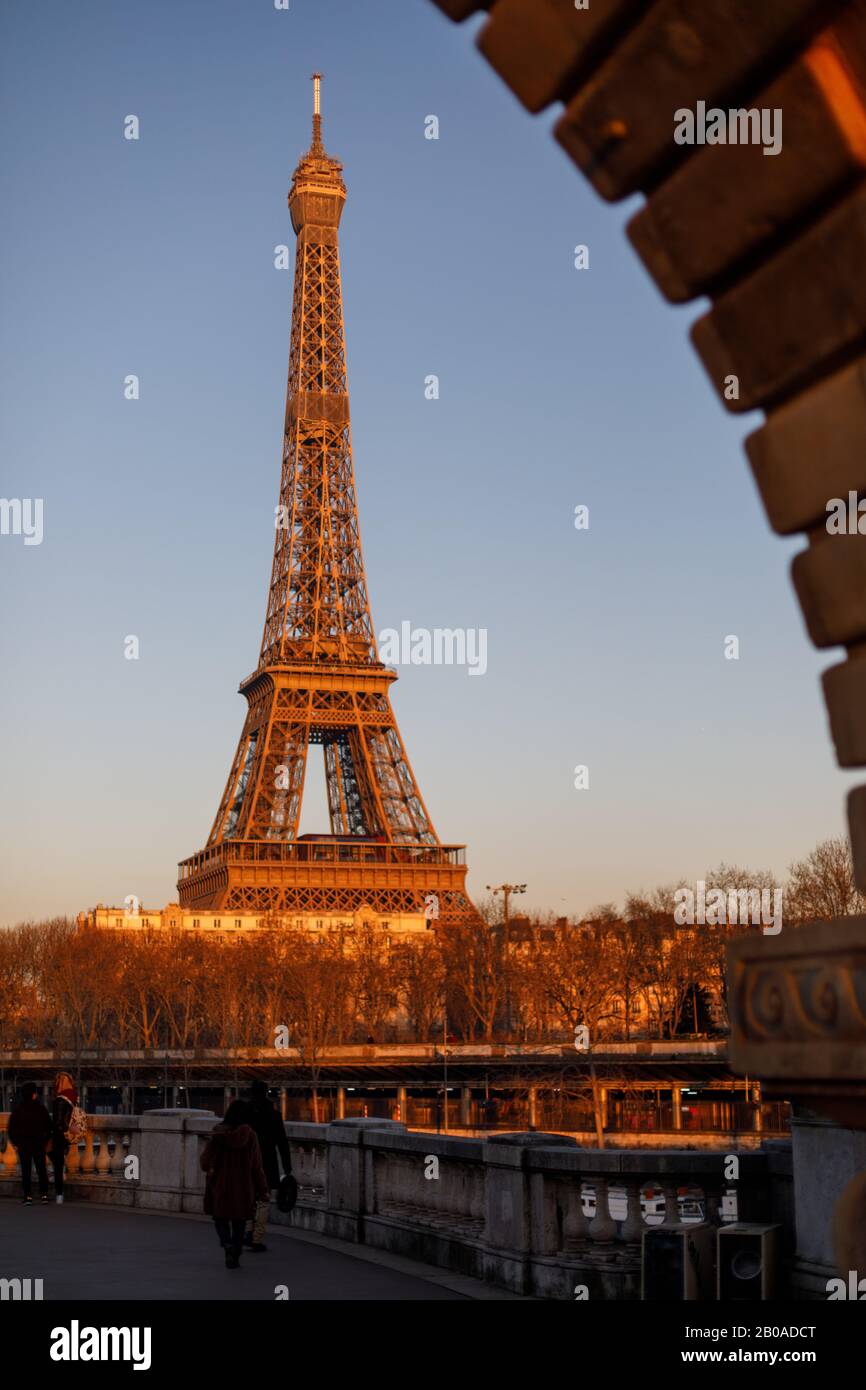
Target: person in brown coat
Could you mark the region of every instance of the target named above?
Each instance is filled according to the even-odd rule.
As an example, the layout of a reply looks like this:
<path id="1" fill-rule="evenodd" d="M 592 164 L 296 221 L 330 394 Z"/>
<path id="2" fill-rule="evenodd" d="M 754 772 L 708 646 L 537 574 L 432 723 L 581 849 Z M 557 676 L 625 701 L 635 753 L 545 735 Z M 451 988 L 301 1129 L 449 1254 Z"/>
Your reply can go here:
<path id="1" fill-rule="evenodd" d="M 246 1220 L 252 1215 L 257 1200 L 267 1200 L 270 1194 L 257 1137 L 248 1122 L 248 1107 L 241 1101 L 235 1100 L 228 1107 L 222 1123 L 214 1128 L 202 1154 L 200 1164 L 207 1176 L 203 1211 L 213 1217 L 217 1233 L 225 1252 L 226 1267 L 234 1269 L 239 1266 Z"/>

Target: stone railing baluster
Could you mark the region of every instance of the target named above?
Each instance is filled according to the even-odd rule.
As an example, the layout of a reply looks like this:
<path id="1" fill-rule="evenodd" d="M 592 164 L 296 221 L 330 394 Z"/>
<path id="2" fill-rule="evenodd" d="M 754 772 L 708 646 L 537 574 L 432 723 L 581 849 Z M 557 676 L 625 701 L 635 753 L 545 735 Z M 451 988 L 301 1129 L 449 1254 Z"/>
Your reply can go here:
<path id="1" fill-rule="evenodd" d="M 98 1139 L 98 1149 L 95 1153 L 95 1161 L 94 1170 L 97 1177 L 107 1177 L 110 1171 L 109 1131 L 101 1128 L 95 1136 L 94 1140 Z"/>
<path id="2" fill-rule="evenodd" d="M 70 1178 L 79 1176 L 84 1173 L 83 1155 L 87 1148 L 82 1149 L 80 1145 L 76 1143 L 71 1143 L 68 1151 L 65 1157 L 65 1176 Z M 88 1134 L 88 1138 L 92 1140 L 92 1136 Z"/>
<path id="3" fill-rule="evenodd" d="M 128 1154 L 133 1154 L 137 1153 L 135 1146 L 138 1136 L 138 1130 L 118 1130 L 116 1134 L 116 1145 L 112 1163 L 112 1174 L 122 1179 L 126 1179 L 126 1165 L 125 1161 Z"/>
<path id="4" fill-rule="evenodd" d="M 679 1225 L 681 1220 L 678 1198 L 678 1186 L 675 1179 L 663 1178 L 661 1182 L 665 1205 L 664 1220 L 664 1225 Z"/>
<path id="5" fill-rule="evenodd" d="M 722 1223 L 721 1203 L 721 1193 L 719 1187 L 705 1181 L 703 1186 L 704 1219 L 716 1227 Z"/>
<path id="6" fill-rule="evenodd" d="M 0 1154 L 0 1177 L 14 1178 L 17 1174 L 18 1168 L 17 1152 L 6 1135 L 5 1142 L 5 1148 L 2 1154 Z"/>
<path id="7" fill-rule="evenodd" d="M 595 1214 L 589 1224 L 588 1232 L 589 1238 L 593 1245 L 595 1254 L 613 1256 L 614 1252 L 612 1248 L 617 1236 L 617 1226 L 610 1213 L 609 1204 L 609 1182 L 606 1176 L 598 1176 L 593 1179 L 596 1207 Z"/>
<path id="8" fill-rule="evenodd" d="M 645 1227 L 641 1207 L 641 1183 L 637 1180 L 628 1179 L 624 1183 L 627 1205 L 627 1214 L 620 1227 L 619 1236 L 630 1256 L 640 1256 L 643 1231 Z"/>
<path id="9" fill-rule="evenodd" d="M 567 1250 L 581 1250 L 589 1244 L 590 1219 L 583 1210 L 584 1190 L 585 1185 L 580 1177 L 577 1177 L 572 1186 L 561 1195 L 560 1202 L 562 1213 L 562 1249 Z"/>

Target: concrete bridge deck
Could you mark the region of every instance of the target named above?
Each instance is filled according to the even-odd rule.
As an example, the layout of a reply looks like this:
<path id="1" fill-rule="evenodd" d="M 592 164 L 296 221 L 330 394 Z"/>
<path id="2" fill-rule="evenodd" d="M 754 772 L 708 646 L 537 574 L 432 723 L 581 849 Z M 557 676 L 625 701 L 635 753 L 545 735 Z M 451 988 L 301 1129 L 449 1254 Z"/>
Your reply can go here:
<path id="1" fill-rule="evenodd" d="M 384 1253 L 301 1232 L 269 1228 L 266 1254 L 243 1253 L 240 1270 L 227 1270 L 211 1220 L 196 1216 L 163 1215 L 126 1208 L 71 1202 L 43 1207 L 35 1197 L 33 1207 L 22 1206 L 17 1197 L 0 1202 L 0 1278 L 42 1278 L 44 1300 L 144 1301 L 149 1300 L 274 1301 L 276 1286 L 286 1285 L 291 1301 L 417 1301 L 510 1300 L 517 1296 L 463 1276 Z"/>

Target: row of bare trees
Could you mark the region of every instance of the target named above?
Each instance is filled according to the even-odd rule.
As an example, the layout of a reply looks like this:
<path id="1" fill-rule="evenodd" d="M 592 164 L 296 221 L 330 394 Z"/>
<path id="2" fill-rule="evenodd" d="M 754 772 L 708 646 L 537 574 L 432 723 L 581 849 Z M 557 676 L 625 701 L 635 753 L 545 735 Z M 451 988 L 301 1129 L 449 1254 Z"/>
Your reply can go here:
<path id="1" fill-rule="evenodd" d="M 0 933 L 0 1047 L 57 1046 L 69 1051 L 272 1047 L 285 1036 L 311 1066 L 331 1046 L 361 1041 L 437 1041 L 444 1033 L 459 1041 L 510 1039 L 526 1042 L 560 1041 L 584 1026 L 593 1041 L 715 1032 L 725 1028 L 725 953 L 729 940 L 749 929 L 730 921 L 684 928 L 673 925 L 673 887 L 628 896 L 623 913 L 606 904 L 580 921 L 517 918 L 506 926 L 494 921 L 491 907 L 487 928 L 453 926 L 424 935 L 419 943 L 391 946 L 376 927 L 317 935 L 280 928 L 223 947 L 189 932 L 132 933 L 79 931 L 66 919 L 20 925 Z M 828 840 L 792 869 L 784 897 L 785 925 L 865 910 L 854 886 L 846 843 Z M 705 879 L 708 888 L 775 887 L 772 876 L 723 865 Z"/>
<path id="2" fill-rule="evenodd" d="M 453 927 L 425 936 L 420 942 L 390 948 L 376 928 L 330 933 L 321 938 L 280 928 L 224 947 L 188 932 L 82 932 L 60 919 L 17 927 L 0 934 L 0 1041 L 4 1046 L 55 1045 L 74 1050 L 273 1047 L 282 1035 L 312 1058 L 330 1045 L 397 1038 L 427 1042 L 443 1037 L 488 1041 L 508 1035 L 536 1041 L 562 1038 L 581 1023 L 595 1035 L 632 1035 L 637 1028 L 658 1035 L 680 1028 L 690 983 L 708 974 L 712 959 L 707 936 L 642 922 L 520 923 L 506 936 L 496 927 Z"/>

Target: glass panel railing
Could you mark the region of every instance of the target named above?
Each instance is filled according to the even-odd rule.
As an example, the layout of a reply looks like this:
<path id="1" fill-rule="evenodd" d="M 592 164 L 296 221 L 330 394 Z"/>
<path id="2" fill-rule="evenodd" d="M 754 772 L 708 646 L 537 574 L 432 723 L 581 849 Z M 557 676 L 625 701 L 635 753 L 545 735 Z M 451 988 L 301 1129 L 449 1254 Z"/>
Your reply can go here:
<path id="1" fill-rule="evenodd" d="M 180 876 L 184 878 L 220 864 L 265 862 L 272 863 L 377 863 L 411 866 L 446 865 L 461 866 L 465 865 L 465 846 L 438 846 L 434 847 L 363 842 L 359 843 L 303 841 L 288 842 L 227 840 L 214 845 L 179 864 Z"/>

